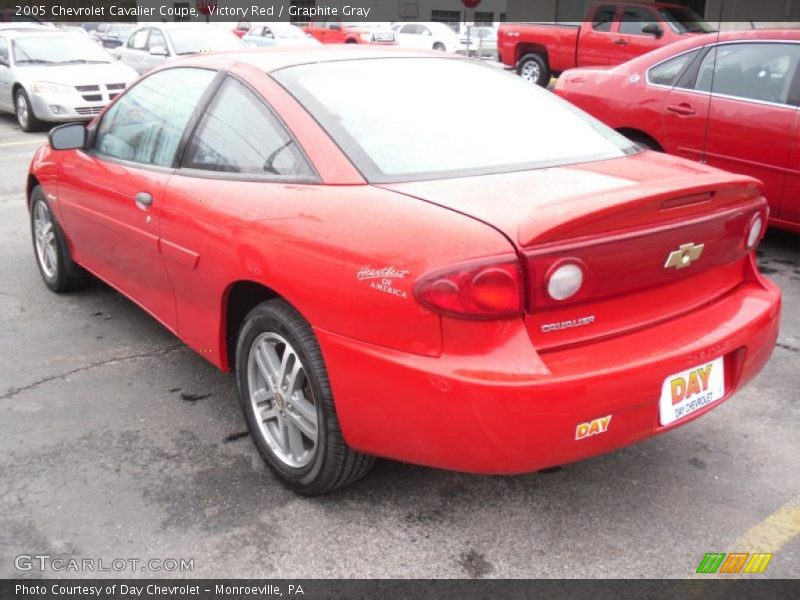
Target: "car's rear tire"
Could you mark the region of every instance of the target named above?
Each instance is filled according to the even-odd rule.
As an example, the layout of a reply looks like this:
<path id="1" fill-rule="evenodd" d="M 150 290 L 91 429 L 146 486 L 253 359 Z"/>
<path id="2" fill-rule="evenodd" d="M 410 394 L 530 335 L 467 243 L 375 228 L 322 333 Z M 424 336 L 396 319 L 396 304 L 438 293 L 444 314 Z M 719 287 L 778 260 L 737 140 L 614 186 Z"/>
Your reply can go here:
<path id="1" fill-rule="evenodd" d="M 551 73 L 547 60 L 541 54 L 532 53 L 523 56 L 519 61 L 517 67 L 517 74 L 524 80 L 545 87 L 549 84 Z"/>
<path id="2" fill-rule="evenodd" d="M 29 99 L 24 89 L 19 88 L 14 95 L 15 109 L 15 114 L 19 125 L 22 130 L 26 132 L 34 132 L 43 128 L 44 123 L 37 118 L 34 113 Z"/>
<path id="3" fill-rule="evenodd" d="M 261 303 L 248 313 L 239 332 L 236 354 L 236 380 L 243 412 L 256 447 L 269 467 L 287 487 L 301 494 L 316 495 L 333 491 L 365 477 L 374 463 L 374 457 L 354 451 L 345 442 L 338 422 L 328 377 L 318 342 L 309 324 L 295 309 L 282 299 L 273 299 Z"/>
<path id="4" fill-rule="evenodd" d="M 72 260 L 68 246 L 43 191 L 40 186 L 36 186 L 31 193 L 31 201 L 30 214 L 34 253 L 39 271 L 46 286 L 55 293 L 63 293 L 73 291 L 85 287 L 90 281 L 90 276 Z"/>
<path id="5" fill-rule="evenodd" d="M 440 51 L 446 51 L 446 48 L 444 44 L 440 42 L 437 42 L 433 44 L 433 50 Z"/>

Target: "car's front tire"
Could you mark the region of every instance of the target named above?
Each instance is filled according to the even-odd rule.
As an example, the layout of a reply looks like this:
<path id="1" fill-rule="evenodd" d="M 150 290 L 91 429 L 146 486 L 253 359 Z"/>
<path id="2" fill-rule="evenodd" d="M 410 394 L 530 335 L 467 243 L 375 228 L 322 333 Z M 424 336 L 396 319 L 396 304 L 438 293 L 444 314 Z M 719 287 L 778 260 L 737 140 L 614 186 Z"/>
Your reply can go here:
<path id="1" fill-rule="evenodd" d="M 327 374 L 319 345 L 309 324 L 297 311 L 282 299 L 274 299 L 259 304 L 246 317 L 238 337 L 236 356 L 236 378 L 242 409 L 255 445 L 265 462 L 287 487 L 301 494 L 312 495 L 327 493 L 359 480 L 368 473 L 374 462 L 374 457 L 356 452 L 347 446 L 340 429 Z"/>
<path id="2" fill-rule="evenodd" d="M 32 132 L 40 130 L 44 124 L 34 114 L 31 103 L 24 89 L 21 88 L 16 91 L 14 98 L 15 106 L 15 114 L 19 125 L 22 130 L 26 132 Z"/>
<path id="3" fill-rule="evenodd" d="M 34 253 L 39 271 L 46 286 L 52 291 L 58 293 L 63 293 L 76 290 L 85 287 L 91 281 L 88 273 L 75 264 L 70 254 L 68 246 L 43 191 L 40 186 L 36 186 L 31 192 L 31 201 L 30 214 Z"/>

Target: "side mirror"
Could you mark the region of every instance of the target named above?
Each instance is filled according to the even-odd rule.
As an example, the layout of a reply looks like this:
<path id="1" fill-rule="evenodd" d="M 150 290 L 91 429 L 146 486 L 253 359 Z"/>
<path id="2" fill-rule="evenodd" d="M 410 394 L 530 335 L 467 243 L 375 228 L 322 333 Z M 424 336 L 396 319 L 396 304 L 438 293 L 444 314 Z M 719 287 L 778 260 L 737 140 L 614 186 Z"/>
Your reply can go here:
<path id="1" fill-rule="evenodd" d="M 86 147 L 87 135 L 87 127 L 82 123 L 69 123 L 52 128 L 48 137 L 50 145 L 54 150 L 67 150 L 82 149 Z"/>
<path id="2" fill-rule="evenodd" d="M 150 52 L 149 52 L 151 56 L 168 56 L 168 52 L 166 48 L 162 46 L 154 46 L 150 48 Z"/>
<path id="3" fill-rule="evenodd" d="M 658 39 L 662 37 L 663 33 L 662 29 L 658 25 L 654 23 L 650 23 L 642 26 L 642 33 L 653 35 Z"/>

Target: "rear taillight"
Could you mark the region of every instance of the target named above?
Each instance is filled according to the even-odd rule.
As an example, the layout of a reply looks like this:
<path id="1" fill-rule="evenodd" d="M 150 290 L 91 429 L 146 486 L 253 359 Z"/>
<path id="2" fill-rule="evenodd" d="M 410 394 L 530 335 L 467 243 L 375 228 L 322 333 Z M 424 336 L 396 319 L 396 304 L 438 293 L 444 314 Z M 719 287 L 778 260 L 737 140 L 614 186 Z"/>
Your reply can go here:
<path id="1" fill-rule="evenodd" d="M 415 288 L 415 296 L 422 305 L 436 312 L 460 318 L 477 319 L 497 319 L 521 316 L 523 312 L 523 290 L 521 269 L 518 260 L 514 258 L 494 259 L 455 265 L 423 275 L 417 282 Z"/>

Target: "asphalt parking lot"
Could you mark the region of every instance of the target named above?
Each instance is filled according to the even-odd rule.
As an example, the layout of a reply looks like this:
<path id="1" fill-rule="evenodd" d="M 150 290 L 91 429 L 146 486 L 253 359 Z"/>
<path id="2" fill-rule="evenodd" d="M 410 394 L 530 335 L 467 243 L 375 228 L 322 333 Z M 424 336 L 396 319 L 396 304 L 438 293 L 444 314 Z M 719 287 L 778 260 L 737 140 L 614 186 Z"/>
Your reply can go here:
<path id="1" fill-rule="evenodd" d="M 333 496 L 310 499 L 297 497 L 276 482 L 245 435 L 233 381 L 191 351 L 131 302 L 99 282 L 79 293 L 57 296 L 45 289 L 35 266 L 24 199 L 25 174 L 31 155 L 45 134 L 23 134 L 9 116 L 0 116 L 0 336 L 4 352 L 0 375 L 0 577 L 43 576 L 40 572 L 15 570 L 15 556 L 36 553 L 68 558 L 194 559 L 193 573 L 123 572 L 123 576 L 305 577 L 690 577 L 706 552 L 775 552 L 764 576 L 800 578 L 800 237 L 771 231 L 758 254 L 762 268 L 784 292 L 782 331 L 772 359 L 760 376 L 725 405 L 683 428 L 641 444 L 552 472 L 510 477 L 479 477 L 381 461 L 366 480 Z M 81 576 L 70 572 L 45 572 L 46 576 Z"/>

